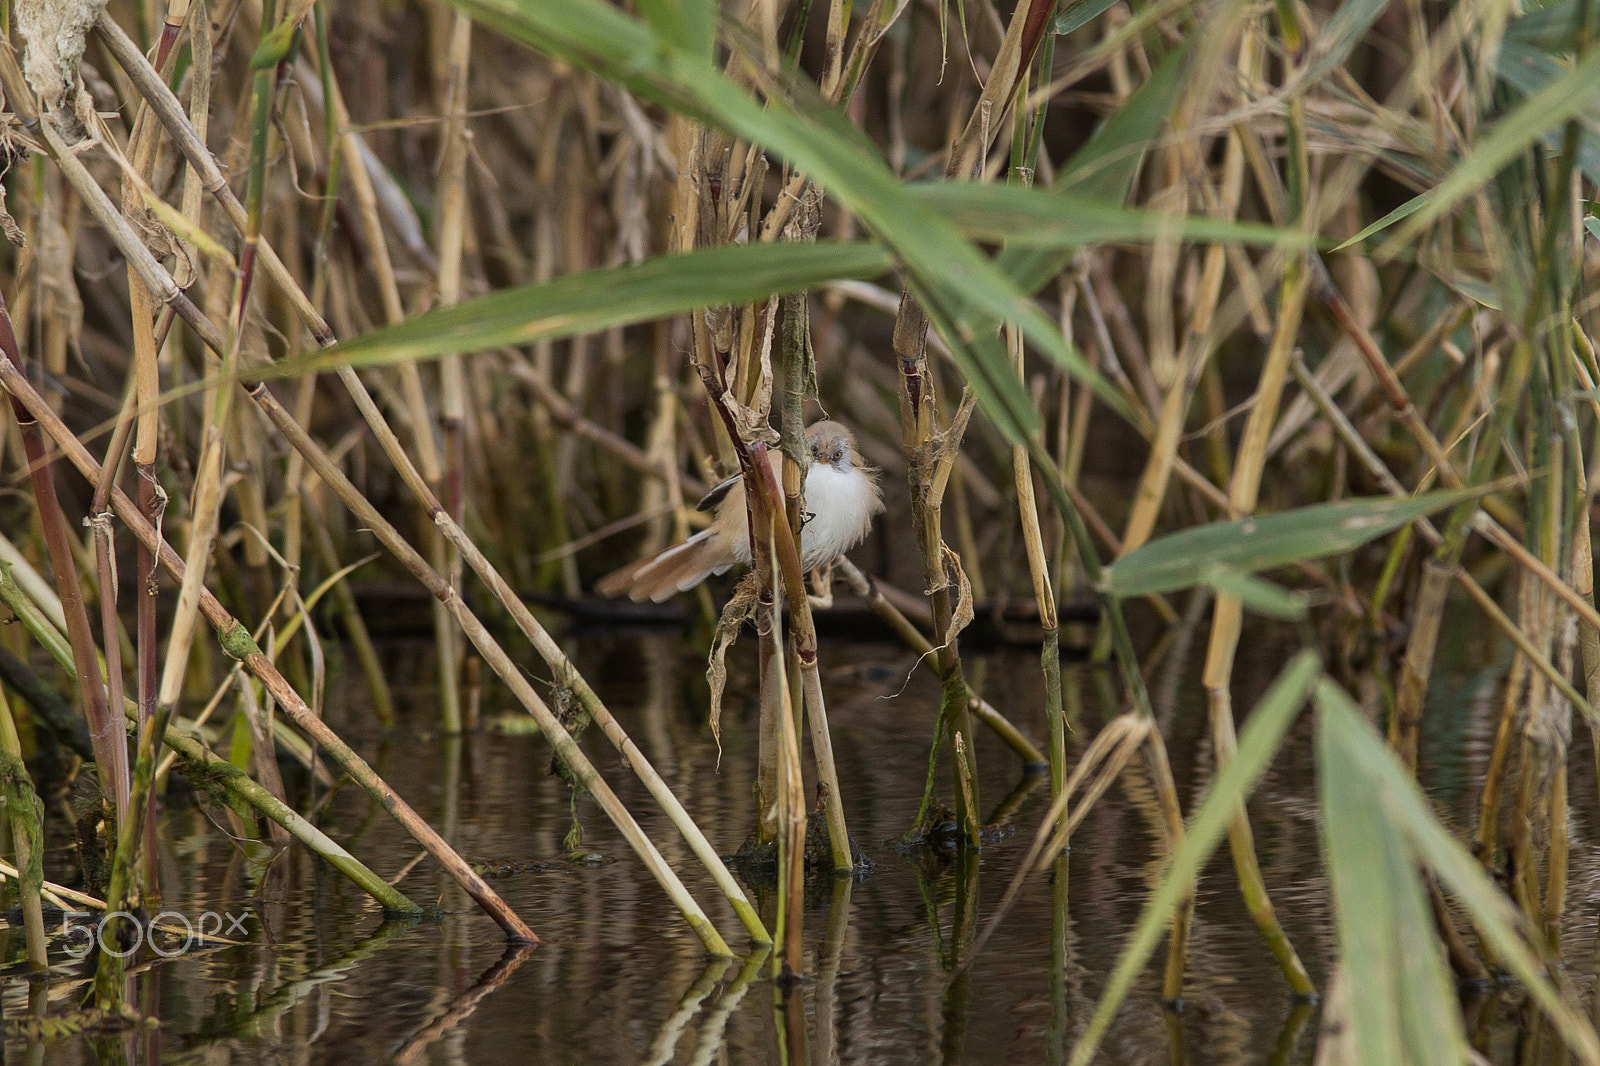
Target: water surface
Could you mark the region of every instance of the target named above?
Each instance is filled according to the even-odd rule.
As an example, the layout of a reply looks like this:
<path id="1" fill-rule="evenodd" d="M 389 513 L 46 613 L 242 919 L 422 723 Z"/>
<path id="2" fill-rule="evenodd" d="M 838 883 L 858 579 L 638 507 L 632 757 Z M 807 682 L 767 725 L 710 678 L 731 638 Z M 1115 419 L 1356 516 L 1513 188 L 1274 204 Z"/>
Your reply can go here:
<path id="1" fill-rule="evenodd" d="M 769 963 L 712 961 L 590 799 L 577 801 L 584 861 L 567 858 L 573 803 L 539 736 L 514 729 L 449 740 L 433 731 L 432 667 L 423 644 L 387 648 L 403 710 L 387 736 L 375 727 L 353 668 L 336 673 L 327 715 L 388 780 L 473 863 L 545 941 L 534 950 L 508 950 L 499 932 L 428 859 L 409 866 L 420 849 L 353 786 L 340 790 L 322 811 L 321 825 L 387 879 L 409 867 L 400 889 L 440 913 L 422 922 L 388 922 L 365 895 L 297 848 L 263 864 L 230 842 L 226 818 L 175 797 L 161 824 L 169 909 L 248 915 L 246 944 L 203 949 L 139 968 L 136 994 L 161 1027 L 117 1040 L 31 1033 L 14 1022 L 27 1013 L 27 983 L 16 976 L 20 936 L 9 938 L 6 1056 L 40 1062 L 145 1061 L 256 1063 L 454 1062 L 477 1064 L 779 1062 L 781 1014 Z M 824 678 L 850 828 L 874 865 L 858 882 L 815 882 L 806 919 L 805 1043 L 789 1062 L 1006 1064 L 1061 1061 L 1088 1020 L 1159 864 L 1151 790 L 1136 768 L 1088 815 L 1060 878 L 1028 878 L 1015 905 L 971 967 L 951 972 L 1000 900 L 1048 804 L 1048 788 L 990 735 L 979 737 L 981 803 L 1010 827 L 970 864 L 895 846 L 918 812 L 937 693 L 926 667 L 886 646 L 832 641 L 823 647 Z M 1100 1062 L 1310 1062 L 1316 1040 L 1316 1012 L 1292 998 L 1242 907 L 1224 849 L 1202 877 L 1183 1011 L 1165 1011 L 1159 997 L 1160 954 L 1116 1019 Z M 567 642 L 574 659 L 721 851 L 738 849 L 752 820 L 755 733 L 751 643 L 736 645 L 720 753 L 705 724 L 703 660 L 678 634 L 584 634 Z M 1282 921 L 1320 986 L 1333 950 L 1319 846 L 1308 716 L 1297 724 L 1249 806 L 1262 866 Z M 1435 685 L 1425 772 L 1442 811 L 1469 825 L 1495 707 L 1496 652 L 1458 632 L 1456 652 L 1477 665 Z M 738 952 L 749 951 L 737 921 L 642 789 L 597 735 L 585 747 Z M 1583 986 L 1594 939 L 1594 782 L 1586 757 L 1573 762 L 1574 848 L 1570 956 Z M 1034 737 L 1044 738 L 1037 652 L 1022 648 L 969 657 L 969 670 L 987 697 Z M 1186 808 L 1196 802 L 1213 768 L 1192 668 L 1164 712 L 1167 742 Z M 1503 988 L 1473 1002 L 1479 1046 L 1498 1061 L 1516 1060 L 1516 991 Z M 1089 666 L 1067 667 L 1075 754 L 1106 718 L 1105 679 Z M 1246 709 L 1288 655 L 1286 644 L 1247 640 L 1238 671 L 1237 706 Z M 51 1004 L 61 1011 L 81 997 L 83 964 L 68 957 L 58 936 Z M 521 717 L 501 688 L 482 693 L 485 722 Z M 74 863 L 66 849 L 53 850 L 47 877 Z M 750 889 L 767 915 L 771 893 Z"/>

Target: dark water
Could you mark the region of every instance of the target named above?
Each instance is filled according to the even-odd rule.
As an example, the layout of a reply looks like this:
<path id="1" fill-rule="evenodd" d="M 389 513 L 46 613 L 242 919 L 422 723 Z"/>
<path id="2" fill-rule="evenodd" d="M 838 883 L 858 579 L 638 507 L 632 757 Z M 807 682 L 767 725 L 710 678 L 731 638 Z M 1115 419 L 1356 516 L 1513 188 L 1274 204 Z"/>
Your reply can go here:
<path id="1" fill-rule="evenodd" d="M 387 779 L 467 857 L 545 940 L 533 951 L 508 952 L 498 930 L 426 859 L 399 884 L 412 899 L 444 910 L 435 921 L 387 923 L 367 897 L 296 847 L 265 864 L 229 842 L 222 814 L 179 805 L 162 820 L 167 907 L 186 914 L 247 914 L 245 944 L 200 950 L 140 967 L 136 992 L 161 1027 L 115 1040 L 30 1031 L 15 1024 L 27 1014 L 27 983 L 16 976 L 21 934 L 9 937 L 4 998 L 8 1062 L 164 1061 L 206 1063 L 778 1063 L 782 1014 L 768 964 L 708 961 L 695 937 L 589 799 L 577 804 L 592 865 L 565 859 L 571 800 L 538 736 L 508 731 L 451 741 L 433 734 L 426 647 L 389 648 L 403 719 L 386 739 L 372 725 L 353 666 L 338 677 L 327 714 Z M 917 813 L 934 715 L 934 682 L 892 647 L 824 645 L 824 678 L 850 828 L 875 865 L 860 883 L 820 883 L 807 913 L 806 1043 L 787 1062 L 1004 1064 L 1061 1062 L 1087 1023 L 1157 867 L 1151 792 L 1135 770 L 1094 809 L 1075 838 L 1063 884 L 1034 876 L 976 962 L 956 976 L 950 966 L 997 904 L 1048 804 L 1048 788 L 990 735 L 979 737 L 982 806 L 1011 805 L 1014 831 L 962 866 L 893 847 Z M 1202 877 L 1184 1011 L 1162 1010 L 1158 952 L 1102 1044 L 1102 1062 L 1310 1062 L 1316 1041 L 1316 1011 L 1293 1001 L 1241 905 L 1224 849 Z M 574 658 L 720 850 L 736 850 L 751 820 L 755 733 L 749 643 L 737 645 L 720 758 L 705 726 L 703 660 L 678 637 L 584 635 L 567 643 Z M 1299 722 L 1250 803 L 1260 858 L 1282 921 L 1320 985 L 1326 980 L 1332 936 L 1320 861 L 1308 719 Z M 1486 753 L 1501 654 L 1460 632 L 1453 648 L 1461 668 L 1435 687 L 1426 773 L 1442 810 L 1467 825 Z M 638 784 L 597 736 L 585 747 L 738 952 L 747 950 L 737 921 Z M 1569 956 L 1585 989 L 1594 928 L 1594 781 L 1585 755 L 1573 758 L 1574 840 Z M 420 850 L 395 824 L 348 786 L 322 811 L 322 826 L 384 877 L 393 878 Z M 1044 737 L 1037 652 L 1022 650 L 972 657 L 968 667 L 988 698 L 1034 737 Z M 1186 808 L 1197 800 L 1213 766 L 1192 669 L 1166 712 L 1166 736 Z M 1470 1004 L 1481 1046 L 1499 1061 L 1513 1061 L 1518 1035 L 1515 993 L 1505 989 Z M 1105 719 L 1104 681 L 1088 666 L 1067 669 L 1076 753 Z M 1248 641 L 1239 668 L 1238 707 L 1247 708 L 1287 655 L 1273 640 Z M 54 941 L 51 1010 L 64 1011 L 81 997 L 83 966 Z M 483 718 L 521 718 L 500 689 L 484 691 Z"/>

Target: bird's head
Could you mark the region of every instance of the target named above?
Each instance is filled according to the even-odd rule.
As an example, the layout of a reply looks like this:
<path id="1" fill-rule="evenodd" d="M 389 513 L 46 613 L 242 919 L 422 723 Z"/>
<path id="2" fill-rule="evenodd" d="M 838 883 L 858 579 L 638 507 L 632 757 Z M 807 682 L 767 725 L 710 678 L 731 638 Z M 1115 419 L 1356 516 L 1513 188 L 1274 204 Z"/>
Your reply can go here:
<path id="1" fill-rule="evenodd" d="M 862 465 L 852 433 L 844 426 L 834 421 L 820 421 L 808 427 L 806 436 L 813 462 L 830 465 L 842 473 Z"/>

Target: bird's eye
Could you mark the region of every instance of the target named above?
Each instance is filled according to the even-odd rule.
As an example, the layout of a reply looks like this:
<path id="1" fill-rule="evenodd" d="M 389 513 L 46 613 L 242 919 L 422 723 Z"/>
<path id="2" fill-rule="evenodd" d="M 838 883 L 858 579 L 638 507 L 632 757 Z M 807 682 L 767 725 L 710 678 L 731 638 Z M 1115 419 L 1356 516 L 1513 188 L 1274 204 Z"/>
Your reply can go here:
<path id="1" fill-rule="evenodd" d="M 842 461 L 844 456 L 844 450 L 842 446 L 837 446 L 834 450 L 832 456 L 833 462 L 837 463 Z"/>

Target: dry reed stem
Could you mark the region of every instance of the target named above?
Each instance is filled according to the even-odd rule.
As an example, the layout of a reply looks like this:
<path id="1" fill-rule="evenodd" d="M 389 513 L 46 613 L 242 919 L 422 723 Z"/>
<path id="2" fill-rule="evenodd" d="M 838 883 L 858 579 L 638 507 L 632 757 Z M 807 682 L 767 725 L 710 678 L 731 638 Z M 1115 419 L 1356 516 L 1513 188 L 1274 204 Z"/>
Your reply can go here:
<path id="1" fill-rule="evenodd" d="M 801 710 L 793 706 L 782 654 L 770 654 L 763 664 L 762 677 L 775 697 L 778 726 L 779 771 L 776 819 L 779 867 L 778 920 L 774 935 L 781 948 L 781 975 L 787 982 L 796 979 L 804 970 L 803 915 L 807 821 L 796 715 Z M 766 519 L 767 580 L 761 587 L 770 591 L 777 526 L 781 523 L 777 512 L 756 501 L 762 496 L 770 503 L 773 495 L 763 492 L 746 493 L 752 504 L 752 530 L 759 519 Z M 768 614 L 773 653 L 781 643 L 781 621 L 776 597 L 768 593 L 762 605 Z M 759 467 L 766 467 L 765 457 L 758 448 L 755 458 Z"/>
<path id="2" fill-rule="evenodd" d="M 1206 251 L 1197 294 L 1191 312 L 1181 353 L 1169 379 L 1158 417 L 1156 433 L 1124 532 L 1121 554 L 1136 549 L 1150 538 L 1160 513 L 1192 399 L 1220 339 L 1214 331 L 1214 320 L 1224 278 L 1224 266 L 1230 246 L 1212 244 Z M 1211 217 L 1235 219 L 1243 191 L 1244 154 L 1240 138 L 1231 131 L 1225 138 L 1221 194 L 1208 197 Z M 1178 137 L 1175 156 L 1189 175 L 1203 174 L 1192 137 Z M 1251 33 L 1248 29 L 1240 46 L 1236 67 L 1242 72 L 1252 62 Z M 1171 286 L 1149 288 L 1149 296 L 1168 306 Z M 1255 272 L 1247 270 L 1236 274 L 1255 282 Z"/>
<path id="3" fill-rule="evenodd" d="M 803 486 L 811 458 L 806 444 L 801 405 L 807 390 L 815 391 L 815 366 L 809 348 L 809 308 L 804 295 L 784 300 L 785 330 L 781 350 L 785 389 L 779 414 L 784 455 L 782 487 L 772 480 L 769 464 L 758 464 L 759 490 L 765 492 L 782 531 L 777 533 L 775 546 L 791 616 L 790 648 L 798 668 L 799 696 L 808 726 L 836 874 L 855 869 L 820 678 L 816 629 L 798 550 L 804 518 Z M 806 197 L 795 209 L 794 221 L 783 231 L 786 240 L 813 241 L 821 222 L 820 193 L 802 193 Z M 769 317 L 775 305 L 768 303 Z M 770 338 L 766 348 L 770 360 Z"/>
<path id="4" fill-rule="evenodd" d="M 444 57 L 442 113 L 448 116 L 442 133 L 443 145 L 439 184 L 439 306 L 450 306 L 459 302 L 466 213 L 465 167 L 467 150 L 465 119 L 471 38 L 471 19 L 459 9 L 452 16 L 448 48 Z M 451 355 L 440 361 L 440 415 L 445 451 L 443 494 L 449 512 L 458 524 L 463 520 L 465 503 L 464 438 L 466 413 L 465 386 L 461 355 Z M 450 732 L 462 729 L 456 650 L 452 625 L 450 644 L 440 646 L 440 654 L 452 656 L 450 664 L 441 674 L 453 696 L 443 696 L 444 730 Z M 444 549 L 444 573 L 453 586 L 460 587 L 464 575 L 460 552 L 447 544 Z"/>
<path id="5" fill-rule="evenodd" d="M 133 454 L 137 496 L 142 514 L 158 525 L 165 507 L 165 492 L 159 488 L 156 469 L 161 422 L 160 381 L 152 295 L 130 265 L 127 270 L 129 293 L 129 319 L 134 338 L 132 394 L 136 404 L 137 432 Z M 149 728 L 158 714 L 160 673 L 156 609 L 158 592 L 154 581 L 155 557 L 147 547 L 140 543 L 136 549 L 135 597 L 136 603 L 136 681 L 140 728 Z M 160 131 L 146 105 L 141 105 L 135 125 L 136 139 L 130 139 L 135 175 L 147 185 L 153 172 Z M 157 904 L 161 894 L 157 863 L 154 812 L 155 793 L 152 789 L 145 798 L 142 874 L 145 890 Z M 123 452 L 114 439 L 105 461 L 91 511 L 99 529 L 103 529 L 107 552 L 110 538 L 107 498 Z M 206 24 L 193 55 L 209 64 L 209 20 L 201 3 L 199 19 Z M 125 211 L 144 206 L 129 177 L 124 179 L 123 198 Z M 209 101 L 210 69 L 195 75 L 195 99 Z M 120 703 L 120 665 L 107 658 L 115 707 Z M 185 206 L 196 203 L 196 190 L 186 185 Z M 213 509 L 210 529 L 215 530 L 215 514 Z M 187 9 L 186 0 L 174 6 Z M 163 44 L 169 35 L 164 27 Z"/>
<path id="6" fill-rule="evenodd" d="M 1045 711 L 1050 753 L 1051 792 L 1053 797 L 1063 794 L 1066 778 L 1066 724 L 1062 702 L 1059 645 L 1059 624 L 1055 592 L 1051 580 L 1034 488 L 1032 468 L 1025 445 L 1015 444 L 1011 448 L 1014 479 L 1025 550 L 1043 637 L 1041 648 L 1041 666 L 1045 687 Z M 1014 365 L 1020 380 L 1024 375 L 1022 336 L 1013 323 L 1008 323 L 1005 332 Z"/>
<path id="7" fill-rule="evenodd" d="M 1258 381 L 1254 403 L 1236 456 L 1229 495 L 1231 504 L 1241 513 L 1250 514 L 1256 507 L 1268 439 L 1277 414 L 1309 288 L 1308 273 L 1292 264 L 1284 277 L 1276 331 Z M 1253 835 L 1245 808 L 1240 803 L 1229 826 L 1230 850 L 1247 908 L 1296 995 L 1312 995 L 1316 991 L 1305 968 L 1283 931 L 1268 895 L 1255 851 Z M 1219 771 L 1227 766 L 1238 748 L 1231 702 L 1231 673 L 1243 620 L 1242 604 L 1236 597 L 1219 593 L 1214 606 L 1212 630 L 1205 663 L 1203 683 L 1208 699 L 1209 717 Z"/>
<path id="8" fill-rule="evenodd" d="M 941 514 L 943 479 L 959 448 L 964 422 L 959 415 L 942 432 L 938 427 L 935 378 L 926 353 L 929 321 L 909 287 L 901 293 L 892 342 L 900 370 L 900 420 L 912 502 L 912 516 L 934 619 L 938 669 L 942 687 L 941 708 L 953 754 L 956 814 L 968 847 L 978 845 L 977 771 L 965 682 L 956 641 L 961 615 L 951 606 L 950 569 L 952 563 L 962 584 L 967 582 L 957 555 L 943 544 Z M 1030 0 L 1013 11 L 987 81 L 960 134 L 951 139 L 944 172 L 947 181 L 981 177 L 981 162 L 1022 80 L 1044 35 L 1045 23 L 1054 5 L 1043 0 Z"/>

